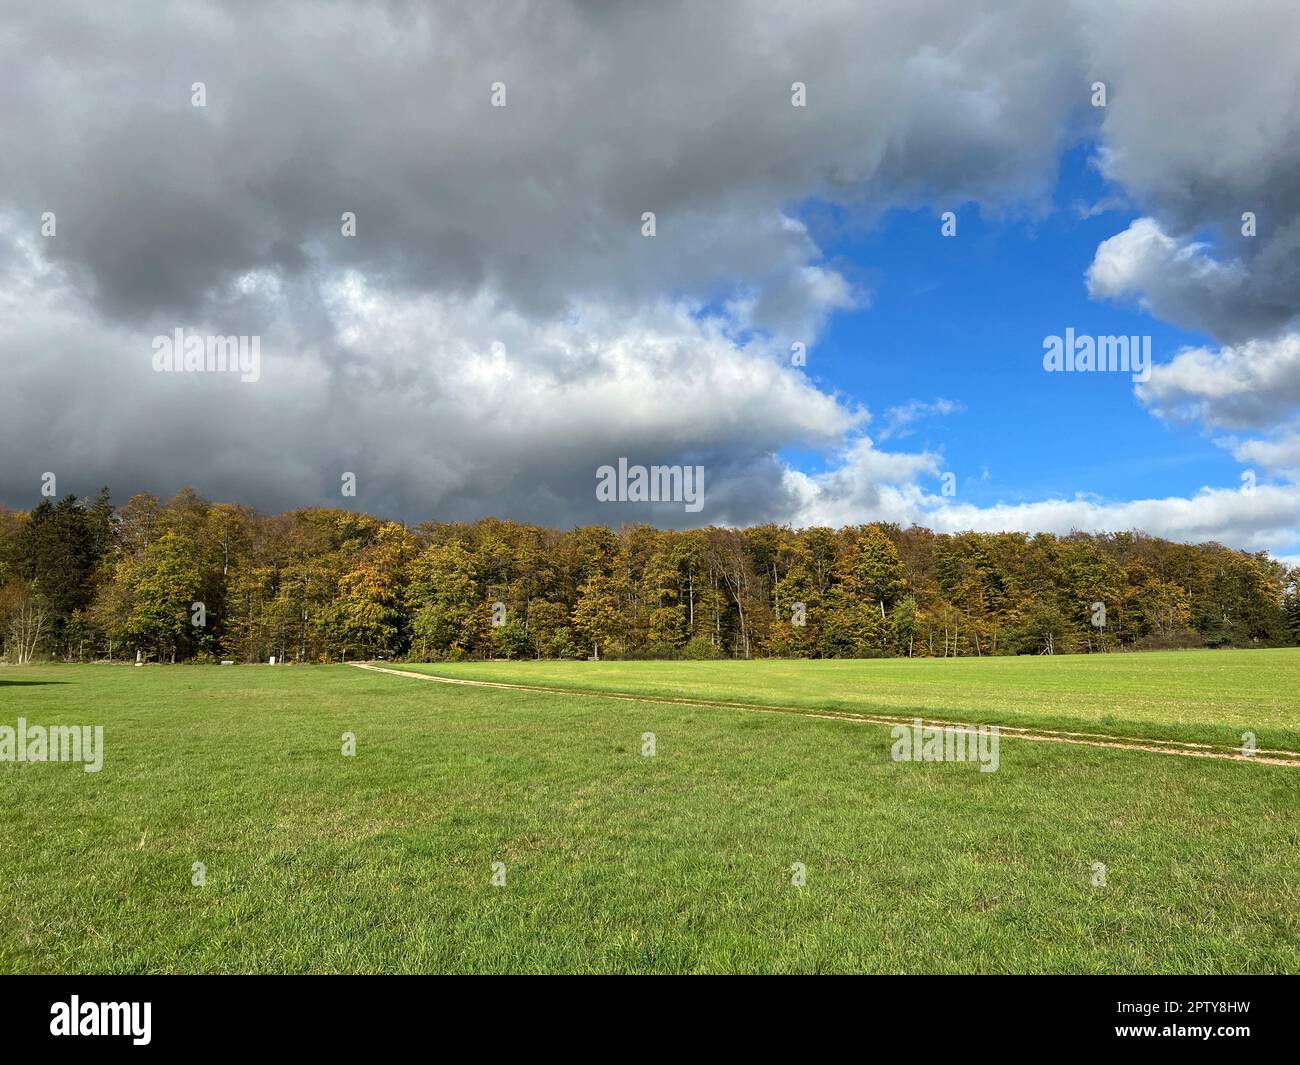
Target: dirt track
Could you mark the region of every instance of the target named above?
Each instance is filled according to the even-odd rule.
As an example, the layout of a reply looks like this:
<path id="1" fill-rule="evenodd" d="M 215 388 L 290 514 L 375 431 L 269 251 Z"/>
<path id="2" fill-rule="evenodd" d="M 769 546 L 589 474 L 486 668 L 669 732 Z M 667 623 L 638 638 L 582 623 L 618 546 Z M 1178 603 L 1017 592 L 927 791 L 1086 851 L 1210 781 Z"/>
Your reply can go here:
<path id="1" fill-rule="evenodd" d="M 603 698 L 626 701 L 681 705 L 796 716 L 890 726 L 911 725 L 916 717 L 859 714 L 835 711 L 820 711 L 797 707 L 788 707 L 591 690 L 547 687 L 449 677 L 379 666 L 366 662 L 348 663 L 358 668 L 392 675 L 444 684 L 512 690 L 552 695 Z M 1238 750 L 1206 744 L 1048 730 L 1030 729 L 999 725 L 999 735 L 1004 738 L 1079 745 L 1181 756 L 1300 767 L 1300 752 L 1261 749 L 1251 756 Z M 923 726 L 976 728 L 975 723 L 921 718 Z"/>

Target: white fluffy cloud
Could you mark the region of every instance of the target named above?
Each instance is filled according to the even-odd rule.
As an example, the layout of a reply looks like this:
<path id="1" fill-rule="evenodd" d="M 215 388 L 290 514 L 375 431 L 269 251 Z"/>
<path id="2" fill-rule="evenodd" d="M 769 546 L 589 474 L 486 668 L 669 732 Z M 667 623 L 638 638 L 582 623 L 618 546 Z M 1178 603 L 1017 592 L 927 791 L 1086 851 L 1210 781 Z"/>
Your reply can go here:
<path id="1" fill-rule="evenodd" d="M 1149 381 L 1135 387 L 1140 399 L 1155 411 L 1170 417 L 1201 420 L 1208 426 L 1230 428 L 1263 428 L 1274 426 L 1300 408 L 1300 333 L 1289 333 L 1275 338 L 1254 340 L 1217 349 L 1201 347 L 1182 349 L 1169 362 L 1154 366 Z"/>
<path id="2" fill-rule="evenodd" d="M 1217 343 L 1180 350 L 1136 390 L 1144 403 L 1159 416 L 1261 434 L 1257 441 L 1225 440 L 1237 457 L 1278 471 L 1294 467 L 1281 442 L 1300 407 L 1300 117 L 1296 107 L 1297 66 L 1293 44 L 1300 30 L 1300 6 L 1259 0 L 1234 6 L 1230 12 L 1210 0 L 1159 0 L 1139 5 L 1099 0 L 1079 5 L 1092 75 L 1109 85 L 1098 158 L 1102 169 L 1148 215 L 1100 245 L 1087 278 L 1093 296 L 1134 302 L 1158 318 L 1209 334 Z"/>
<path id="3" fill-rule="evenodd" d="M 122 492 L 180 486 L 201 470 L 203 490 L 270 508 L 338 502 L 341 473 L 357 474 L 357 504 L 380 513 L 467 518 L 502 510 L 555 524 L 603 518 L 594 499 L 594 468 L 622 457 L 645 464 L 689 460 L 706 465 L 711 520 L 753 521 L 785 506 L 774 452 L 792 443 L 811 448 L 831 448 L 866 420 L 866 412 L 816 387 L 766 340 L 740 345 L 727 336 L 727 322 L 679 300 L 622 312 L 599 303 L 573 305 L 562 317 L 538 318 L 507 311 L 490 290 L 466 299 L 385 290 L 354 270 L 325 279 L 319 294 L 333 353 L 326 359 L 290 314 L 275 313 L 293 296 L 249 282 L 243 314 L 261 321 L 261 376 L 254 385 L 230 375 L 156 373 L 152 364 L 151 338 L 172 328 L 156 319 L 134 327 L 108 320 L 32 247 L 0 274 L 0 312 L 8 324 L 9 387 L 0 394 L 0 425 L 24 444 L 25 462 L 10 454 L 4 473 L 33 492 L 43 472 L 54 471 L 72 491 L 108 483 Z M 682 522 L 681 508 L 663 507 L 625 516 Z M 59 386 L 49 406 L 32 405 L 30 397 L 46 388 L 53 369 Z M 191 323 L 197 333 L 218 331 L 210 320 Z M 35 350 L 41 359 L 15 357 Z"/>
<path id="4" fill-rule="evenodd" d="M 1256 439 L 1230 443 L 1232 452 L 1237 459 L 1244 463 L 1255 463 L 1270 469 L 1287 471 L 1294 476 L 1300 473 L 1300 432 L 1290 431 L 1270 439 Z"/>
<path id="5" fill-rule="evenodd" d="M 1134 299 L 1151 315 L 1190 328 L 1204 329 L 1217 335 L 1234 332 L 1240 325 L 1240 305 L 1250 289 L 1250 275 L 1241 262 L 1221 263 L 1211 256 L 1205 243 L 1171 238 L 1152 218 L 1140 218 L 1120 233 L 1102 242 L 1087 273 L 1088 292 L 1095 298 Z"/>
<path id="6" fill-rule="evenodd" d="M 901 453 L 879 451 L 869 436 L 859 434 L 839 452 L 833 465 L 825 472 L 813 474 L 787 468 L 783 477 L 792 509 L 780 516 L 798 526 L 810 525 L 837 526 L 871 520 L 913 521 L 922 512 L 926 495 L 917 480 L 924 475 L 938 475 L 941 456 L 934 453 Z"/>
<path id="7" fill-rule="evenodd" d="M 1017 530 L 1067 533 L 1075 529 L 1092 532 L 1137 530 L 1182 541 L 1197 542 L 1215 540 L 1246 549 L 1262 550 L 1295 541 L 1300 524 L 1300 485 L 1260 485 L 1249 494 L 1242 489 L 1204 488 L 1194 496 L 1114 502 L 1081 498 L 979 508 L 966 505 L 939 505 L 926 512 L 926 524 L 944 532 L 971 529 L 979 531 Z"/>
<path id="8" fill-rule="evenodd" d="M 1296 542 L 1300 521 L 1300 483 L 1259 483 L 1233 488 L 1204 487 L 1193 496 L 1114 501 L 1085 496 L 989 506 L 964 503 L 935 491 L 943 457 L 937 454 L 893 455 L 878 452 L 868 438 L 860 437 L 840 455 L 839 465 L 826 473 L 811 476 L 791 470 L 786 476 L 797 507 L 789 516 L 796 525 L 838 525 L 872 519 L 923 525 L 942 532 L 976 531 L 1071 532 L 1107 532 L 1137 530 L 1186 542 L 1219 541 L 1245 549 L 1262 550 Z"/>

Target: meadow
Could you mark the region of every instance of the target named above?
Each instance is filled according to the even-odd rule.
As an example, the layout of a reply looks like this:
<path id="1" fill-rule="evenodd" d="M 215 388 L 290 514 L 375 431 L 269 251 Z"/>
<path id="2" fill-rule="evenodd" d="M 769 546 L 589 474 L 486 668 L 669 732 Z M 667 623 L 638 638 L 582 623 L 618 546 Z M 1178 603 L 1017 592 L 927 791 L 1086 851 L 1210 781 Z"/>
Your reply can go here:
<path id="1" fill-rule="evenodd" d="M 340 666 L 40 666 L 0 669 L 0 724 L 103 724 L 104 766 L 97 774 L 70 763 L 0 764 L 0 972 L 1300 972 L 1300 768 L 1005 739 L 997 773 L 966 764 L 892 762 L 888 727 L 790 714 L 766 714 L 652 701 L 672 695 L 804 706 L 888 707 L 962 719 L 1135 729 L 1138 735 L 1238 737 L 1248 727 L 1274 743 L 1300 733 L 1300 651 L 1260 651 L 914 662 L 464 663 L 418 669 L 574 690 L 539 692 L 443 685 Z M 647 701 L 609 700 L 595 690 L 645 693 Z M 355 756 L 343 755 L 343 734 L 355 734 Z"/>
<path id="2" fill-rule="evenodd" d="M 945 718 L 1031 728 L 1040 727 L 1240 747 L 1244 731 L 1253 731 L 1260 746 L 1300 750 L 1300 648 L 1241 651 L 1178 651 L 1116 654 L 927 659 L 724 660 L 709 662 L 459 662 L 401 667 L 440 675 L 589 691 L 609 691 L 822 710 Z"/>

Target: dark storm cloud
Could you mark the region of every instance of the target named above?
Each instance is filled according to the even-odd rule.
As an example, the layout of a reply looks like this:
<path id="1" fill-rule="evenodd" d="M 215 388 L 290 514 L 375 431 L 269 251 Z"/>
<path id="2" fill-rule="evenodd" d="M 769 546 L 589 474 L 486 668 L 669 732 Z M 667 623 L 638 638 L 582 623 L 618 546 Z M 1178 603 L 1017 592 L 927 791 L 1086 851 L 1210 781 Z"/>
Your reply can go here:
<path id="1" fill-rule="evenodd" d="M 476 4 L 471 15 L 457 6 L 272 4 L 101 12 L 79 5 L 20 17 L 7 39 L 5 96 L 23 105 L 2 173 L 13 204 L 26 217 L 60 208 L 64 225 L 50 257 L 88 271 L 102 310 L 119 317 L 191 312 L 242 272 L 355 266 L 422 289 L 458 291 L 494 282 L 511 301 L 542 313 L 562 307 L 578 293 L 643 300 L 671 287 L 696 292 L 797 269 L 817 254 L 805 234 L 773 223 L 781 204 L 814 195 L 881 205 L 900 195 L 1010 199 L 1050 175 L 1060 102 L 1073 90 L 1059 56 L 1032 60 L 1032 49 L 1049 44 L 1060 20 L 1028 3 L 981 17 L 918 19 L 896 4 L 868 10 L 817 4 L 795 19 L 768 5 L 719 5 L 609 11 L 566 5 Z M 1013 32 L 1022 52 L 1013 71 L 999 74 L 1000 34 Z M 639 231 L 645 210 L 658 214 L 663 239 L 647 245 Z M 345 244 L 337 220 L 344 209 L 358 212 L 358 238 Z M 809 82 L 810 108 L 790 107 L 790 83 Z M 505 82 L 508 107 L 489 107 L 489 85 Z M 206 84 L 207 107 L 190 106 L 193 81 Z"/>

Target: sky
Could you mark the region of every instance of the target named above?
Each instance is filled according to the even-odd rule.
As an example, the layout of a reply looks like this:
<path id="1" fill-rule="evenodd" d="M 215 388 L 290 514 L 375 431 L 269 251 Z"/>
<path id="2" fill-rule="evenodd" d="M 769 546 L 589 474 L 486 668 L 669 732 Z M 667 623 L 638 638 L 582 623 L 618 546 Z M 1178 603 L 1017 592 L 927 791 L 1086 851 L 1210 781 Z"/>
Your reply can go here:
<path id="1" fill-rule="evenodd" d="M 911 522 L 938 530 L 1141 531 L 1270 552 L 1300 565 L 1300 5 L 1280 2 L 965 0 L 767 2 L 333 3 L 21 4 L 2 0 L 0 63 L 0 502 L 27 509 L 48 492 L 170 495 L 182 486 L 270 511 L 331 504 L 414 522 L 496 516 L 555 525 L 648 521 L 660 526 Z M 702 467 L 704 506 L 598 498 L 599 469 L 619 462 Z M 1150 337 L 1150 374 L 1046 371 L 1044 343 L 1066 335 Z M 159 370 L 159 339 L 181 336 L 257 338 L 255 374 Z"/>

